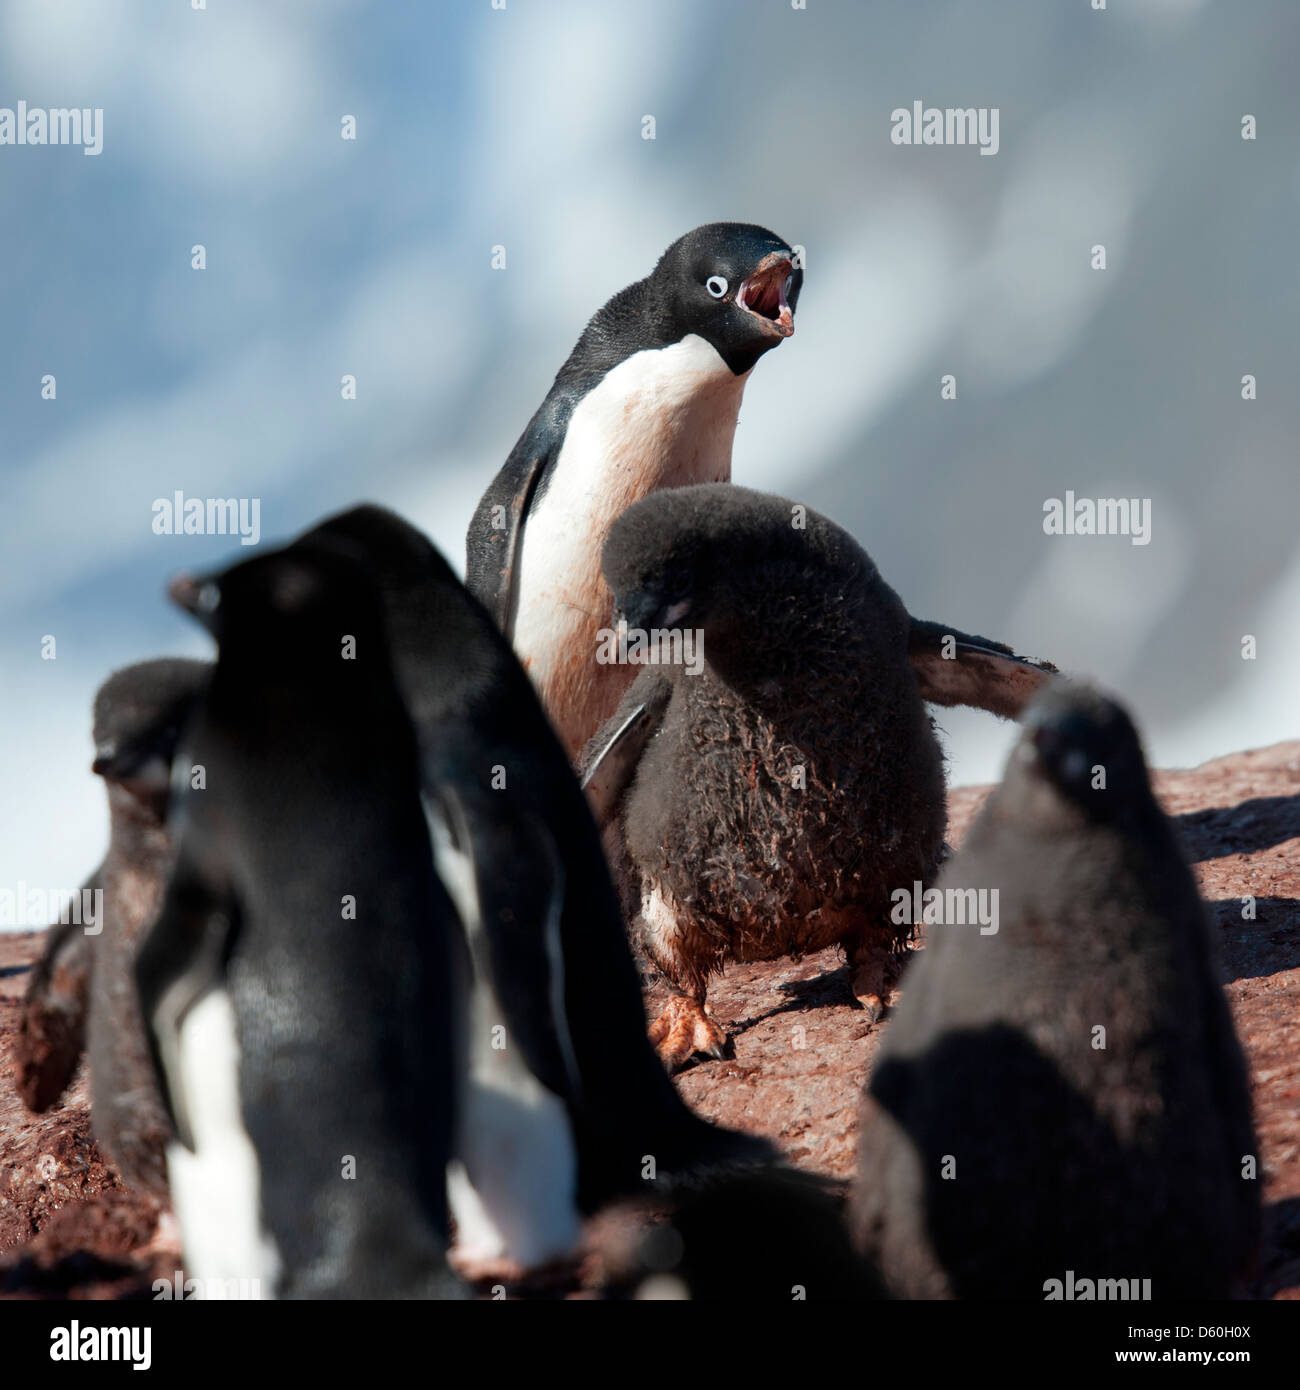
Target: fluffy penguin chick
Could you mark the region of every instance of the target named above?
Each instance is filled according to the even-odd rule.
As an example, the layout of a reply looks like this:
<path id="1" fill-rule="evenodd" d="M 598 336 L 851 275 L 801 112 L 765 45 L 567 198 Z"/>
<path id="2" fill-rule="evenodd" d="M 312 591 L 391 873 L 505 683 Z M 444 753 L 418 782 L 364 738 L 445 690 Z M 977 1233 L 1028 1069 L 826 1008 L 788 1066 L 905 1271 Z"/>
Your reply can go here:
<path id="1" fill-rule="evenodd" d="M 132 972 L 136 949 L 157 911 L 174 852 L 167 820 L 172 761 L 180 736 L 211 670 L 206 662 L 160 658 L 116 671 L 98 690 L 94 706 L 95 771 L 106 783 L 110 814 L 110 840 L 106 858 L 86 886 L 103 891 L 103 917 L 94 936 L 72 923 L 53 928 L 29 989 L 20 1026 L 19 1087 L 29 1107 L 40 1112 L 56 1101 L 70 1082 L 85 1043 L 90 1059 L 93 1132 L 106 1158 L 130 1187 L 164 1198 L 167 1191 L 165 1148 L 171 1128 L 155 1081 Z"/>
<path id="2" fill-rule="evenodd" d="M 859 1242 L 877 1260 L 895 1292 L 909 1297 L 1060 1298 L 1067 1280 L 1150 1280 L 1150 1297 L 1225 1298 L 1247 1265 L 1255 1243 L 1259 1201 L 1247 1074 L 1214 965 L 1207 915 L 1170 825 L 1154 800 L 1136 733 L 1123 710 L 1092 690 L 1061 686 L 1032 705 L 1005 777 L 936 886 L 943 892 L 997 891 L 996 933 L 971 925 L 935 925 L 905 980 L 903 998 L 878 1055 L 863 1113 L 855 1225 Z"/>
<path id="3" fill-rule="evenodd" d="M 748 961 L 809 953 L 839 941 L 850 959 L 854 991 L 874 1013 L 882 1007 L 888 964 L 911 930 L 890 921 L 890 892 L 932 878 L 942 851 L 946 809 L 941 753 L 908 659 L 909 618 L 901 602 L 848 534 L 814 512 L 799 529 L 795 504 L 735 487 L 717 486 L 663 492 L 623 514 L 605 550 L 605 572 L 628 630 L 689 628 L 702 635 L 704 669 L 694 676 L 686 664 L 646 666 L 624 704 L 665 703 L 658 733 L 646 742 L 618 816 L 624 884 L 647 953 L 679 992 L 651 1029 L 665 1062 L 679 1066 L 697 1049 L 721 1056 L 726 1036 L 703 1011 L 707 980 L 729 959 Z M 631 710 L 620 707 L 610 723 L 621 728 Z"/>
<path id="4" fill-rule="evenodd" d="M 1006 671 L 1035 685 L 1051 670 L 957 633 L 954 662 L 967 676 L 963 693 L 921 674 L 945 663 L 917 625 L 859 545 L 833 522 L 793 502 L 724 484 L 659 492 L 629 509 L 612 528 L 604 555 L 605 574 L 628 632 L 691 634 L 703 652 L 659 647 L 668 664 L 647 664 L 584 758 L 587 789 L 607 824 L 628 914 L 635 917 L 643 947 L 677 992 L 650 1032 L 666 1065 L 679 1066 L 697 1051 L 722 1056 L 726 1036 L 703 1011 L 707 980 L 727 962 L 803 955 L 840 942 L 849 958 L 854 994 L 874 1018 L 880 1015 L 899 953 L 912 928 L 890 909 L 893 891 L 929 882 L 942 856 L 946 811 L 941 751 L 922 699 L 933 688 L 947 701 L 993 685 L 1007 710 Z"/>

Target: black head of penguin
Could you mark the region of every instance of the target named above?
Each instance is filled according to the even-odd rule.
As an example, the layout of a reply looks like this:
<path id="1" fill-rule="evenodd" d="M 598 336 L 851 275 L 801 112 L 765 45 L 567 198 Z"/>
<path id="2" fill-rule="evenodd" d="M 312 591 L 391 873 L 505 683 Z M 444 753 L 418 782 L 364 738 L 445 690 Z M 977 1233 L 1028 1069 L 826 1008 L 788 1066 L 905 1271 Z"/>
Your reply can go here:
<path id="1" fill-rule="evenodd" d="M 709 341 L 736 375 L 749 371 L 763 354 L 794 333 L 793 318 L 803 280 L 803 270 L 795 267 L 795 253 L 789 245 L 767 229 L 751 224 L 711 223 L 692 230 L 669 247 L 648 279 L 648 303 L 667 315 L 682 334 L 695 333 Z"/>
<path id="2" fill-rule="evenodd" d="M 160 823 L 166 812 L 172 761 L 183 730 L 212 669 L 206 662 L 180 659 L 159 659 L 136 664 L 114 673 L 96 692 L 93 728 L 95 755 L 92 770 L 109 784 L 111 805 L 122 811 L 135 811 Z"/>
<path id="3" fill-rule="evenodd" d="M 173 600 L 202 624 L 222 647 L 223 655 L 250 642 L 269 647 L 271 632 L 277 628 L 297 630 L 300 642 L 310 626 L 319 626 L 326 607 L 337 606 L 338 590 L 328 583 L 329 575 L 280 551 L 257 557 L 205 578 L 181 574 L 169 584 L 169 593 Z"/>
<path id="4" fill-rule="evenodd" d="M 602 555 L 602 569 L 615 601 L 615 621 L 622 617 L 630 629 L 702 629 L 707 660 L 734 685 L 773 680 L 809 668 L 808 634 L 827 621 L 859 633 L 866 631 L 860 605 L 875 595 L 870 631 L 905 652 L 907 614 L 857 543 L 834 523 L 797 503 L 730 484 L 705 484 L 656 492 L 630 507 L 613 524 Z"/>
<path id="5" fill-rule="evenodd" d="M 1030 704 L 1023 718 L 1023 732 L 1002 784 L 990 798 L 1005 809 L 1002 813 L 1054 835 L 1072 826 L 1109 822 L 1126 825 L 1149 824 L 1163 820 L 1151 788 L 1139 735 L 1124 709 L 1099 691 L 1083 685 L 1062 683 L 1046 690 Z"/>
<path id="6" fill-rule="evenodd" d="M 201 622 L 218 641 L 221 657 L 213 673 L 206 709 L 209 720 L 238 731 L 245 751 L 283 758 L 315 735 L 303 727 L 298 713 L 304 687 L 312 689 L 316 712 L 324 724 L 336 718 L 348 719 L 371 699 L 384 699 L 392 676 L 378 589 L 350 546 L 341 541 L 306 554 L 289 549 L 257 556 L 211 576 L 178 576 L 168 588 L 172 599 Z"/>
<path id="7" fill-rule="evenodd" d="M 274 685 L 280 676 L 296 689 L 310 672 L 328 673 L 329 680 L 321 687 L 321 697 L 328 700 L 330 690 L 353 674 L 366 669 L 366 663 L 341 659 L 346 641 L 361 631 L 378 634 L 382 625 L 378 594 L 356 558 L 343 546 L 323 547 L 308 557 L 282 550 L 246 561 L 220 573 L 205 577 L 179 576 L 168 586 L 171 598 L 206 627 L 221 647 L 222 660 L 217 672 L 228 691 L 230 684 L 228 673 L 246 663 L 255 664 L 260 681 Z"/>
<path id="8" fill-rule="evenodd" d="M 748 372 L 763 354 L 793 334 L 793 318 L 803 280 L 793 247 L 768 230 L 757 225 L 719 222 L 699 226 L 670 245 L 649 276 L 617 293 L 593 318 L 574 352 L 575 365 L 587 368 L 603 363 L 607 368 L 637 349 L 669 346 L 694 333 L 711 344 L 736 376 Z"/>

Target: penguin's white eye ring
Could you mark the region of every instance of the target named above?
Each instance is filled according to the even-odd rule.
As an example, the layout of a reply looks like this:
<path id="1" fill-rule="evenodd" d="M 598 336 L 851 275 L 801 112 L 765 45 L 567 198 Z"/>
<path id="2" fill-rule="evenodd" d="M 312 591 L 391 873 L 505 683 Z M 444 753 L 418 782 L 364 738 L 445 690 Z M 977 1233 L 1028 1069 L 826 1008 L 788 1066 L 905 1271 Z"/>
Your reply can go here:
<path id="1" fill-rule="evenodd" d="M 705 281 L 705 286 L 710 295 L 715 298 L 723 298 L 727 293 L 729 288 L 728 281 L 720 275 L 712 275 Z"/>

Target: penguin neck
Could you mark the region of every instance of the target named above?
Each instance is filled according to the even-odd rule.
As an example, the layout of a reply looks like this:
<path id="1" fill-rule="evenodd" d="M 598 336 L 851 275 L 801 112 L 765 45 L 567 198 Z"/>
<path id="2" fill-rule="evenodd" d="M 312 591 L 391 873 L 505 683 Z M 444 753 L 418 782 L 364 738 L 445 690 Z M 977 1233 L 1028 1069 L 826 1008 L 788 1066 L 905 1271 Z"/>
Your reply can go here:
<path id="1" fill-rule="evenodd" d="M 613 601 L 600 569 L 600 557 L 611 523 L 634 503 L 659 489 L 730 480 L 732 444 L 747 374 L 733 374 L 712 345 L 694 334 L 670 346 L 639 351 L 622 360 L 574 403 L 562 443 L 532 507 L 524 536 L 513 644 L 570 752 L 575 754 L 617 704 L 630 679 L 630 667 L 595 663 L 599 632 L 609 624 Z"/>
<path id="2" fill-rule="evenodd" d="M 121 786 L 111 785 L 109 791 L 110 819 L 110 842 L 106 865 L 106 879 L 114 920 L 121 924 L 117 932 L 130 942 L 143 923 L 152 917 L 173 858 L 172 837 L 159 806 L 142 802 Z"/>
<path id="3" fill-rule="evenodd" d="M 601 502 L 601 511 L 615 503 L 614 516 L 637 499 L 659 488 L 730 480 L 732 448 L 740 405 L 749 372 L 734 374 L 711 344 L 698 335 L 690 334 L 670 346 L 639 351 L 620 362 L 575 404 L 551 484 L 570 494 L 579 489 Z"/>
<path id="4" fill-rule="evenodd" d="M 166 785 L 156 790 L 133 790 L 117 782 L 109 782 L 108 798 L 113 839 L 127 845 L 136 855 L 163 856 L 168 852 L 169 838 L 166 822 L 168 789 Z"/>
<path id="5" fill-rule="evenodd" d="M 524 537 L 514 645 L 536 685 L 542 692 L 554 719 L 560 701 L 579 707 L 574 716 L 582 731 L 578 747 L 612 709 L 622 691 L 621 668 L 592 666 L 598 630 L 607 623 L 613 602 L 600 570 L 600 555 L 611 523 L 635 502 L 661 488 L 730 480 L 732 443 L 747 374 L 733 374 L 711 344 L 694 334 L 667 347 L 641 350 L 620 361 L 574 404 L 561 447 L 533 506 Z"/>

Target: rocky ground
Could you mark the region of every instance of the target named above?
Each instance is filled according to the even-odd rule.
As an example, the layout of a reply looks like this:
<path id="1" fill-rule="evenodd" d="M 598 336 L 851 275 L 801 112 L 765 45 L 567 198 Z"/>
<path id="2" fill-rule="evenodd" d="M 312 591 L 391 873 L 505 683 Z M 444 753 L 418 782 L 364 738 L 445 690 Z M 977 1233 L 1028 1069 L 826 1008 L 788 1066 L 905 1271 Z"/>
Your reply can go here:
<path id="1" fill-rule="evenodd" d="M 1156 788 L 1183 835 L 1221 934 L 1225 985 L 1252 1072 L 1255 1116 L 1263 1153 L 1267 1236 L 1256 1292 L 1260 1298 L 1300 1298 L 1300 741 L 1219 759 L 1194 770 L 1159 774 Z M 38 934 L 0 935 L 0 1297 L 151 1297 L 151 1280 L 172 1278 L 180 1260 L 171 1223 L 123 1188 L 101 1160 L 90 1134 L 84 1074 L 61 1106 L 40 1117 L 27 1114 L 12 1087 L 12 1049 L 19 1002 L 42 939 Z M 846 973 L 834 950 L 805 959 L 731 968 L 711 989 L 712 1011 L 735 1038 L 734 1060 L 703 1062 L 678 1077 L 687 1101 L 711 1119 L 771 1137 L 795 1165 L 840 1180 L 851 1175 L 856 1141 L 858 1097 L 886 1022 L 872 1029 L 850 1000 Z M 627 1222 L 594 1222 L 589 1255 L 576 1270 L 534 1286 L 536 1292 L 576 1294 L 600 1281 L 609 1246 L 627 1242 Z M 988 789 L 963 787 L 950 793 L 950 840 L 958 846 Z M 1242 920 L 1241 897 L 1256 899 L 1256 918 Z"/>

